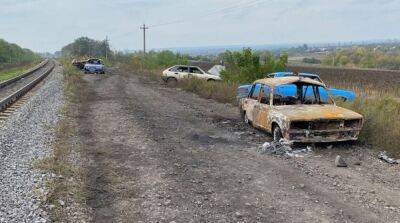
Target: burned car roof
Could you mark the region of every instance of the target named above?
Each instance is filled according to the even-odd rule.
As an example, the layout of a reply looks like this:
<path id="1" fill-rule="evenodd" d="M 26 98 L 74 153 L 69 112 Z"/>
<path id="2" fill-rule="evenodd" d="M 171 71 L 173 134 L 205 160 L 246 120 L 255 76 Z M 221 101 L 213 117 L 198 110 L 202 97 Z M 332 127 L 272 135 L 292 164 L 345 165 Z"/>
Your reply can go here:
<path id="1" fill-rule="evenodd" d="M 310 79 L 311 78 L 292 76 L 288 77 L 272 78 L 267 78 L 258 80 L 253 83 L 258 83 L 268 85 L 274 87 L 272 86 L 277 86 L 287 84 L 296 83 L 298 82 L 311 84 L 315 85 L 324 86 L 324 84 L 318 81 Z"/>

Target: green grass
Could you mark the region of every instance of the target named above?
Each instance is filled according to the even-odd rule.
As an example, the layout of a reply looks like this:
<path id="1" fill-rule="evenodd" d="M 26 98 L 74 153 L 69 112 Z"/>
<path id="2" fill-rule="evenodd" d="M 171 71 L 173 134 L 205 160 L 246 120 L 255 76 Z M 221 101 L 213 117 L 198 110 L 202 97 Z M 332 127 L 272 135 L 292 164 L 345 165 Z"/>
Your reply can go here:
<path id="1" fill-rule="evenodd" d="M 13 78 L 19 75 L 24 73 L 32 67 L 36 65 L 32 64 L 29 64 L 31 65 L 27 65 L 20 67 L 18 67 L 10 69 L 3 71 L 0 72 L 0 82 L 8 80 Z"/>

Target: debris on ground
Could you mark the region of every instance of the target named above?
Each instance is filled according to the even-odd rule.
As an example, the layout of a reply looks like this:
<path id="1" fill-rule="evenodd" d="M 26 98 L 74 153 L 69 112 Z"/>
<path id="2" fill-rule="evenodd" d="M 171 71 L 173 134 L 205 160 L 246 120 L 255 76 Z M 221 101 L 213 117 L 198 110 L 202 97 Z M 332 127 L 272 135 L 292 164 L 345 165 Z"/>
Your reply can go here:
<path id="1" fill-rule="evenodd" d="M 389 157 L 389 156 L 386 151 L 383 151 L 379 153 L 378 157 L 379 159 L 384 161 L 390 164 L 399 164 L 399 162 L 393 158 Z"/>
<path id="2" fill-rule="evenodd" d="M 336 155 L 335 164 L 337 167 L 346 167 L 348 166 L 345 160 L 339 155 L 337 157 Z"/>
<path id="3" fill-rule="evenodd" d="M 302 149 L 294 149 L 292 148 L 293 142 L 283 139 L 279 141 L 265 142 L 259 150 L 260 153 L 264 154 L 275 155 L 284 156 L 289 158 L 296 157 L 304 157 L 303 154 L 308 154 L 312 152 L 312 150 L 311 146 L 307 146 L 306 148 Z"/>
<path id="4" fill-rule="evenodd" d="M 360 166 L 361 165 L 361 161 L 356 161 L 352 164 L 355 165 Z"/>

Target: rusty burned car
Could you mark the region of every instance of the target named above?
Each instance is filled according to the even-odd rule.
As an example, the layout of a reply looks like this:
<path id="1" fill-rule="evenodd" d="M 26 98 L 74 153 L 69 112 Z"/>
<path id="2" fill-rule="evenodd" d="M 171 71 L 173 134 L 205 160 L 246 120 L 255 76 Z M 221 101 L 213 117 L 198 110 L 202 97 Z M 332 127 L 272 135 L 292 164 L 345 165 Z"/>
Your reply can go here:
<path id="1" fill-rule="evenodd" d="M 255 127 L 272 134 L 274 140 L 276 141 L 282 138 L 294 142 L 311 143 L 320 142 L 350 141 L 357 140 L 363 124 L 363 116 L 353 111 L 337 106 L 332 98 L 329 94 L 329 90 L 320 82 L 305 77 L 297 76 L 290 76 L 292 77 L 269 78 L 258 80 L 254 82 L 246 98 L 242 98 L 239 102 L 239 108 L 244 121 Z"/>

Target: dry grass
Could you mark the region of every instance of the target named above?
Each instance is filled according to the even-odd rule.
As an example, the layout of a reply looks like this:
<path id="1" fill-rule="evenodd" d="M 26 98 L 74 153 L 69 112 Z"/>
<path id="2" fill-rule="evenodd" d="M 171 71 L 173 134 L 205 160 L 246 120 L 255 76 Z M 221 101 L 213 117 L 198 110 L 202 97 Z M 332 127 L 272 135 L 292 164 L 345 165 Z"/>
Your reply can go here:
<path id="1" fill-rule="evenodd" d="M 77 204 L 83 206 L 87 199 L 88 195 L 85 182 L 87 173 L 83 167 L 78 162 L 80 153 L 76 144 L 77 125 L 73 120 L 72 114 L 74 110 L 75 103 L 82 100 L 80 92 L 84 87 L 84 82 L 82 81 L 80 72 L 68 64 L 64 63 L 64 92 L 67 97 L 67 104 L 60 112 L 64 116 L 58 124 L 56 131 L 56 140 L 53 146 L 53 154 L 37 163 L 36 167 L 46 172 L 51 173 L 56 176 L 47 183 L 50 192 L 45 203 L 49 205 L 53 205 L 53 207 L 49 212 L 52 221 L 57 222 L 67 222 L 71 220 L 69 212 L 71 212 L 74 205 Z M 60 199 L 71 209 L 69 210 L 59 204 Z M 78 211 L 85 213 L 85 209 L 82 208 Z"/>
<path id="2" fill-rule="evenodd" d="M 397 155 L 400 155 L 400 118 L 400 102 L 390 97 L 379 99 L 374 98 L 366 99 L 357 99 L 356 102 L 339 104 L 342 106 L 363 114 L 365 121 L 363 129 L 360 136 L 360 141 L 367 144 L 371 145 L 376 149 L 389 151 Z"/>
<path id="3" fill-rule="evenodd" d="M 215 81 L 207 81 L 194 78 L 189 78 L 178 81 L 178 87 L 186 91 L 192 92 L 204 98 L 209 99 L 213 99 L 219 102 L 224 103 L 229 103 L 236 104 L 236 97 L 237 85 L 225 82 Z"/>
<path id="4" fill-rule="evenodd" d="M 207 81 L 194 78 L 186 78 L 178 81 L 177 87 L 189 92 L 193 92 L 201 97 L 208 99 L 213 99 L 219 102 L 224 103 L 229 103 L 236 104 L 236 92 L 238 85 L 234 84 L 230 84 L 225 82 L 212 82 L 214 81 L 207 82 Z M 151 69 L 153 70 L 143 69 L 140 64 L 132 63 L 122 63 L 117 65 L 119 68 L 129 72 L 134 72 L 146 77 L 147 80 L 154 82 L 163 83 L 161 76 L 163 69 Z"/>

